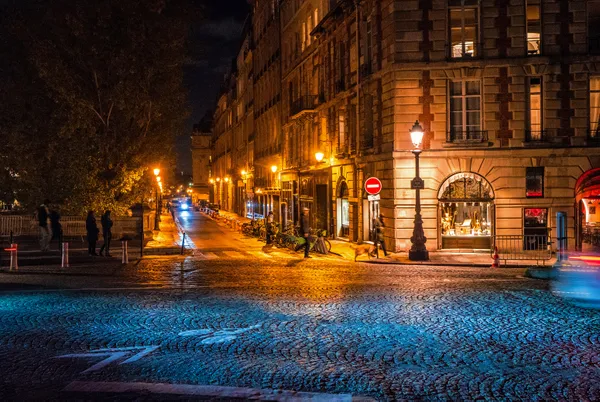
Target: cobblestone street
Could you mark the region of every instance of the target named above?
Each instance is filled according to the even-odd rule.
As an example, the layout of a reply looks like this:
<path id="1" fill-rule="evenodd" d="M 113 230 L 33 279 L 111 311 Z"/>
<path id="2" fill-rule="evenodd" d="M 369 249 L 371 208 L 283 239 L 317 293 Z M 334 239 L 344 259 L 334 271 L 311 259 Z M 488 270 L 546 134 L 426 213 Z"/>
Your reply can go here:
<path id="1" fill-rule="evenodd" d="M 5 286 L 0 305 L 0 392 L 4 400 L 32 398 L 89 399 L 98 397 L 165 398 L 165 393 L 203 400 L 256 397 L 285 400 L 303 396 L 317 400 L 346 400 L 368 398 L 379 400 L 598 400 L 600 393 L 600 317 L 598 312 L 568 305 L 548 291 L 548 282 L 523 278 L 524 270 L 358 264 L 334 260 L 278 258 L 240 258 L 218 251 L 222 257 L 214 260 L 192 257 L 147 259 L 106 275 L 0 275 L 0 285 Z"/>

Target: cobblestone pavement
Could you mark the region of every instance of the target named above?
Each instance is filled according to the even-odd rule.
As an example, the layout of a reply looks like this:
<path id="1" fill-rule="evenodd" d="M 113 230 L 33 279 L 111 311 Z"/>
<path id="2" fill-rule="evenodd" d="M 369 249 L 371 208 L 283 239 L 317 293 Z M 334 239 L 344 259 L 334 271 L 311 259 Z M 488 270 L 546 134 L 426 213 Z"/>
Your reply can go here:
<path id="1" fill-rule="evenodd" d="M 194 238 L 199 251 L 193 256 L 146 259 L 123 267 L 84 267 L 76 271 L 0 275 L 0 400 L 44 399 L 73 400 L 104 398 L 134 400 L 191 399 L 196 400 L 243 400 L 247 398 L 274 400 L 350 400 L 359 396 L 381 400 L 600 400 L 600 312 L 573 307 L 550 294 L 547 282 L 523 278 L 524 270 L 358 264 L 334 259 L 301 259 L 275 253 L 263 257 L 261 247 L 210 228 L 210 239 Z"/>
<path id="2" fill-rule="evenodd" d="M 127 383 L 133 382 L 223 386 L 365 396 L 380 400 L 515 400 L 598 400 L 600 393 L 600 314 L 568 305 L 547 291 L 547 283 L 522 278 L 523 270 L 492 270 L 431 267 L 404 267 L 297 260 L 199 260 L 191 257 L 186 259 L 151 259 L 124 269 L 120 274 L 121 288 L 114 286 L 114 278 L 92 277 L 77 284 L 89 290 L 31 290 L 3 292 L 0 305 L 0 392 L 5 399 L 46 398 L 49 392 L 57 399 L 77 398 L 72 384 Z M 147 286 L 140 290 L 126 285 Z"/>

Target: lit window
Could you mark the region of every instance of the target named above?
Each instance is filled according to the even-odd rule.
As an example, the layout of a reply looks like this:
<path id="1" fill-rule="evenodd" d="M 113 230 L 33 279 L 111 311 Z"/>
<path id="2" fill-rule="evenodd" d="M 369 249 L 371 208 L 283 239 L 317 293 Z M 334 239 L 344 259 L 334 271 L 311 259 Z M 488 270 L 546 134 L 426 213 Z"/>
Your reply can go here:
<path id="1" fill-rule="evenodd" d="M 450 8 L 449 14 L 450 28 L 451 54 L 451 58 L 456 58 L 473 57 L 477 55 L 478 17 L 478 12 L 476 7 L 467 6 L 473 1 L 462 0 L 450 2 L 458 6 Z"/>
<path id="2" fill-rule="evenodd" d="M 544 197 L 544 167 L 526 167 L 526 197 L 531 198 L 540 198 Z"/>
<path id="3" fill-rule="evenodd" d="M 339 130 L 338 147 L 340 151 L 340 152 L 344 152 L 346 149 L 346 133 L 345 120 L 345 116 L 340 112 L 339 117 L 338 115 Z"/>
<path id="4" fill-rule="evenodd" d="M 541 53 L 541 13 L 540 0 L 528 0 L 526 8 L 527 12 L 527 53 L 530 55 L 537 55 Z"/>
<path id="5" fill-rule="evenodd" d="M 528 133 L 527 139 L 530 141 L 539 141 L 543 140 L 542 109 L 542 91 L 541 78 L 537 77 L 529 77 L 528 82 Z"/>
<path id="6" fill-rule="evenodd" d="M 600 138 L 600 76 L 591 76 L 590 79 L 590 136 L 593 138 Z"/>

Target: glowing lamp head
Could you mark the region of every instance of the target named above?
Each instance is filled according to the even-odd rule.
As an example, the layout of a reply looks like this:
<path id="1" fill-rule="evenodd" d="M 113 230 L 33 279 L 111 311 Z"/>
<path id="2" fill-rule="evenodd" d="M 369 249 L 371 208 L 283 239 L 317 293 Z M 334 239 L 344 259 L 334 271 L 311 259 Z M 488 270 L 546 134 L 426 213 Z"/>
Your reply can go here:
<path id="1" fill-rule="evenodd" d="M 229 182 L 229 177 L 225 177 L 224 180 L 226 183 Z"/>
<path id="2" fill-rule="evenodd" d="M 271 171 L 274 173 L 277 172 L 277 168 L 278 169 L 276 165 L 272 165 L 271 167 Z"/>
<path id="3" fill-rule="evenodd" d="M 209 181 L 212 185 L 215 181 L 215 180 L 211 178 Z"/>
<path id="4" fill-rule="evenodd" d="M 315 158 L 317 161 L 318 162 L 322 162 L 324 158 L 324 153 L 322 152 L 316 152 L 315 154 Z"/>
<path id="5" fill-rule="evenodd" d="M 248 173 L 244 170 L 242 170 L 241 173 L 242 176 L 244 176 Z"/>
<path id="6" fill-rule="evenodd" d="M 155 168 L 153 171 L 155 176 L 158 176 L 160 174 L 160 170 L 159 168 Z"/>
<path id="7" fill-rule="evenodd" d="M 160 176 L 156 176 L 156 179 L 159 184 L 161 181 L 161 177 Z"/>
<path id="8" fill-rule="evenodd" d="M 217 182 L 220 182 L 220 178 L 218 176 L 216 179 Z"/>
<path id="9" fill-rule="evenodd" d="M 418 149 L 421 147 L 422 142 L 424 134 L 424 131 L 418 120 L 417 120 L 413 126 L 411 130 L 409 130 L 411 137 L 412 142 L 415 148 Z"/>

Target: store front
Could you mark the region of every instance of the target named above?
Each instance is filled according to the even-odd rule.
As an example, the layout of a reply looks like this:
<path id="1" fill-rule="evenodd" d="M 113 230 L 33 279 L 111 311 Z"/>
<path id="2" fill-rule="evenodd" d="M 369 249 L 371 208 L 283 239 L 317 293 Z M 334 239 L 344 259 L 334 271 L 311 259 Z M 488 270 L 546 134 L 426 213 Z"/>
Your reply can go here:
<path id="1" fill-rule="evenodd" d="M 337 217 L 336 222 L 336 233 L 337 237 L 346 239 L 349 237 L 350 219 L 350 213 L 349 209 L 350 207 L 348 198 L 349 196 L 349 192 L 347 184 L 345 181 L 342 181 L 338 187 L 338 191 L 336 203 Z"/>
<path id="2" fill-rule="evenodd" d="M 600 169 L 593 169 L 583 174 L 577 182 L 576 187 L 576 207 L 577 212 L 576 227 L 576 245 L 578 250 L 587 251 L 600 251 Z"/>
<path id="3" fill-rule="evenodd" d="M 494 230 L 494 195 L 490 184 L 483 177 L 473 173 L 457 173 L 446 180 L 442 185 L 438 193 L 439 209 L 438 216 L 440 239 L 439 247 L 443 249 L 490 249 Z"/>

